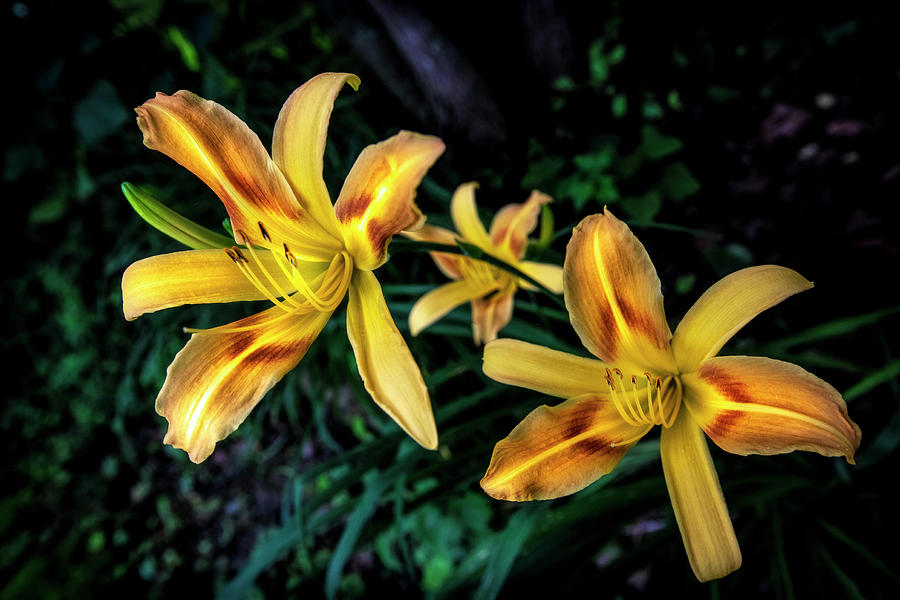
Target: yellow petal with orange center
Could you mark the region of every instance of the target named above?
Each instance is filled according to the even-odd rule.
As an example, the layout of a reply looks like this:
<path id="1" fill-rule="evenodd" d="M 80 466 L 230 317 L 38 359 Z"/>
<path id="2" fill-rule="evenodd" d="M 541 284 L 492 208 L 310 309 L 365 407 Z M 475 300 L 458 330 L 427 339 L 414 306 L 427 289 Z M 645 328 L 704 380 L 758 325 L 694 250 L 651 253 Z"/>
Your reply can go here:
<path id="1" fill-rule="evenodd" d="M 552 202 L 552 198 L 534 189 L 525 203 L 507 205 L 497 212 L 491 224 L 490 235 L 493 246 L 502 250 L 505 256 L 508 252 L 509 258 L 516 260 L 521 260 L 525 253 L 528 235 L 536 228 L 542 205 Z"/>
<path id="2" fill-rule="evenodd" d="M 284 174 L 301 204 L 321 225 L 335 237 L 341 238 L 329 193 L 323 178 L 323 158 L 329 121 L 335 99 L 346 83 L 356 91 L 361 83 L 356 75 L 345 73 L 323 73 L 311 79 L 294 91 L 283 105 L 274 128 L 272 152 L 272 159 Z"/>
<path id="3" fill-rule="evenodd" d="M 487 344 L 484 349 L 483 372 L 498 382 L 521 387 L 562 398 L 569 398 L 580 395 L 589 394 L 608 389 L 605 379 L 609 365 L 594 359 L 580 357 L 534 344 L 512 339 L 498 339 Z"/>
<path id="4" fill-rule="evenodd" d="M 440 138 L 402 131 L 387 140 L 367 147 L 362 151 L 345 181 L 335 208 L 347 249 L 353 257 L 357 268 L 371 270 L 383 264 L 387 257 L 387 247 L 392 236 L 405 229 L 420 227 L 424 222 L 424 218 L 414 201 L 417 187 L 427 171 L 444 151 L 444 145 Z"/>
<path id="5" fill-rule="evenodd" d="M 697 373 L 683 376 L 686 391 L 685 403 L 693 417 L 713 441 L 726 451 L 736 454 L 777 454 L 800 450 L 812 451 L 827 456 L 844 456 L 851 464 L 860 442 L 860 428 L 849 418 L 846 404 L 839 393 L 829 384 L 794 364 L 763 357 L 730 356 L 713 358 L 704 362 Z"/>
<path id="6" fill-rule="evenodd" d="M 459 236 L 454 232 L 442 227 L 432 226 L 427 224 L 414 231 L 404 231 L 400 233 L 405 237 L 415 241 L 431 242 L 434 243 L 456 246 L 456 241 Z M 428 252 L 441 271 L 448 277 L 452 279 L 458 279 L 461 275 L 459 264 L 460 255 L 443 252 Z"/>
<path id="7" fill-rule="evenodd" d="M 743 560 L 717 476 L 703 432 L 686 411 L 682 411 L 672 427 L 662 429 L 660 441 L 660 453 L 668 491 L 690 564 L 697 579 L 703 582 L 723 577 L 739 568 Z"/>
<path id="8" fill-rule="evenodd" d="M 247 328 L 229 333 L 196 333 L 168 367 L 166 380 L 156 400 L 156 411 L 168 420 L 169 426 L 164 442 L 186 451 L 193 463 L 203 462 L 213 451 L 216 443 L 234 431 L 265 394 L 271 388 L 300 361 L 327 321 L 331 313 L 312 311 L 305 314 L 287 314 L 276 307 L 229 324 L 228 329 Z"/>
<path id="9" fill-rule="evenodd" d="M 489 253 L 492 249 L 491 240 L 478 214 L 474 193 L 479 184 L 470 182 L 461 185 L 455 190 L 451 202 L 451 216 L 458 233 L 465 241 L 475 245 Z"/>
<path id="10" fill-rule="evenodd" d="M 472 300 L 473 339 L 476 345 L 484 344 L 497 339 L 498 332 L 509 323 L 512 317 L 515 290 L 515 286 L 508 288 L 501 289 L 486 297 Z"/>
<path id="11" fill-rule="evenodd" d="M 263 223 L 266 231 L 280 243 L 288 243 L 295 256 L 325 261 L 341 249 L 339 240 L 328 234 L 301 206 L 284 176 L 272 161 L 256 134 L 242 121 L 222 106 L 182 89 L 171 96 L 160 93 L 136 109 L 138 124 L 144 135 L 144 143 L 147 147 L 162 152 L 194 173 L 214 191 L 224 204 L 231 220 L 237 242 L 263 245 L 266 241 L 259 224 Z"/>
<path id="12" fill-rule="evenodd" d="M 377 404 L 405 431 L 418 443 L 428 449 L 437 449 L 438 437 L 428 392 L 420 371 L 396 326 L 385 302 L 381 288 L 373 273 L 366 271 L 355 271 L 350 285 L 347 312 L 347 331 L 365 387 Z"/>
<path id="13" fill-rule="evenodd" d="M 466 302 L 477 299 L 493 291 L 495 287 L 478 288 L 466 280 L 459 280 L 441 286 L 423 295 L 413 306 L 409 315 L 409 322 L 410 332 L 414 337 L 427 327 L 441 318 L 455 308 Z"/>
<path id="14" fill-rule="evenodd" d="M 123 310 L 126 319 L 133 320 L 143 314 L 186 304 L 222 303 L 226 302 L 260 300 L 267 297 L 246 277 L 224 250 L 220 249 L 184 251 L 154 256 L 137 261 L 127 268 L 122 277 Z M 293 286 L 280 270 L 269 251 L 257 250 L 262 263 L 287 292 L 293 291 Z M 328 263 L 297 263 L 304 271 L 304 276 L 311 281 L 323 272 Z M 265 278 L 257 264 L 251 263 L 247 265 L 260 279 Z"/>
<path id="15" fill-rule="evenodd" d="M 607 211 L 603 213 L 587 217 L 575 228 L 567 249 L 564 267 L 565 301 L 573 326 L 585 347 L 602 360 L 643 370 L 671 373 L 676 370 L 669 344 L 671 333 L 665 318 L 660 282 L 655 269 L 644 247 L 627 226 Z"/>
<path id="16" fill-rule="evenodd" d="M 602 396 L 587 395 L 570 399 L 555 407 L 541 406 L 529 414 L 507 437 L 496 444 L 487 471 L 480 484 L 486 493 L 497 499 L 519 501 L 557 498 L 579 491 L 613 469 L 632 445 L 646 432 L 647 428 L 630 426 L 622 420 L 612 403 Z"/>
<path id="17" fill-rule="evenodd" d="M 775 265 L 764 265 L 746 268 L 724 277 L 706 291 L 691 308 L 679 324 L 673 337 L 672 346 L 679 368 L 684 373 L 695 371 L 704 360 L 716 355 L 725 343 L 748 322 L 760 313 L 792 295 L 812 288 L 813 284 L 791 269 Z"/>

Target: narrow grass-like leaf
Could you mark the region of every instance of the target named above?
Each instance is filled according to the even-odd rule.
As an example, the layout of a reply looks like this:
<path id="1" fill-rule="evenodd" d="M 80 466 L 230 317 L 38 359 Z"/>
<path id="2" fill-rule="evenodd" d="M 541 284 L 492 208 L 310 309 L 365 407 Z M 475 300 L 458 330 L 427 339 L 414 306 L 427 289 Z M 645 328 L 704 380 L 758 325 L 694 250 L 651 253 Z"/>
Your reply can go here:
<path id="1" fill-rule="evenodd" d="M 900 312 L 900 306 L 892 307 L 868 313 L 837 319 L 808 329 L 802 332 L 777 340 L 765 346 L 770 347 L 778 347 L 783 349 L 798 345 L 850 334 L 865 326 L 877 323 L 883 319 L 891 316 Z"/>
<path id="2" fill-rule="evenodd" d="M 776 567 L 782 586 L 785 598 L 789 600 L 794 600 L 795 596 L 793 587 L 793 583 L 785 554 L 784 544 L 783 525 L 780 512 L 774 508 L 772 515 L 773 543 L 775 552 L 774 557 Z"/>
<path id="3" fill-rule="evenodd" d="M 850 401 L 863 395 L 878 386 L 894 379 L 900 375 L 900 359 L 895 359 L 880 369 L 871 373 L 843 393 L 845 401 Z"/>
<path id="4" fill-rule="evenodd" d="M 886 425 L 861 455 L 857 463 L 858 468 L 867 468 L 877 463 L 894 452 L 900 444 L 900 412 L 895 412 L 890 420 Z"/>
<path id="5" fill-rule="evenodd" d="M 836 526 L 823 520 L 817 521 L 825 530 L 879 570 L 895 581 L 900 581 L 900 577 L 895 570 L 890 568 L 873 553 L 861 544 L 852 539 Z"/>
<path id="6" fill-rule="evenodd" d="M 374 513 L 382 495 L 393 481 L 385 474 L 379 472 L 374 475 L 368 483 L 365 491 L 359 499 L 348 519 L 345 528 L 335 549 L 327 569 L 325 579 L 325 593 L 328 598 L 334 598 L 339 590 L 340 580 L 345 565 L 353 551 L 363 527 Z"/>
<path id="7" fill-rule="evenodd" d="M 529 504 L 521 507 L 510 519 L 508 525 L 498 538 L 489 558 L 479 585 L 473 597 L 477 600 L 490 600 L 497 597 L 503 586 L 515 561 L 537 522 L 551 503 L 547 502 Z"/>
<path id="8" fill-rule="evenodd" d="M 848 597 L 858 600 L 865 600 L 856 583 L 841 569 L 837 563 L 823 547 L 819 547 L 819 552 L 821 556 L 837 581 L 845 591 Z"/>

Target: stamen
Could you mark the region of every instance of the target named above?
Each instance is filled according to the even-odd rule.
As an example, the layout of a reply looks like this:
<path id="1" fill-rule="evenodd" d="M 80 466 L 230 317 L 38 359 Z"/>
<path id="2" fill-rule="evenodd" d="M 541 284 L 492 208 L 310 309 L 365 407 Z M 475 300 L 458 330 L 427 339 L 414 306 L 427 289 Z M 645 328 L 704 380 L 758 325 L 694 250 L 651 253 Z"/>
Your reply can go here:
<path id="1" fill-rule="evenodd" d="M 649 427 L 660 425 L 667 428 L 673 425 L 681 408 L 682 398 L 682 385 L 679 378 L 669 376 L 664 379 L 645 371 L 646 385 L 646 398 L 639 386 L 640 380 L 638 375 L 630 375 L 631 389 L 626 388 L 626 377 L 619 368 L 606 368 L 605 380 L 610 389 L 610 395 L 617 411 L 623 420 L 630 425 L 645 425 Z M 617 376 L 620 385 L 615 385 Z"/>
<path id="2" fill-rule="evenodd" d="M 241 271 L 260 292 L 275 305 L 287 312 L 293 312 L 291 309 L 286 307 L 283 302 L 279 301 L 263 283 L 258 278 L 252 271 L 246 259 L 237 247 L 232 247 L 232 253 L 228 254 L 238 266 Z"/>
<path id="3" fill-rule="evenodd" d="M 608 368 L 607 371 L 606 380 L 610 389 L 611 396 L 614 404 L 621 417 L 630 425 L 635 426 L 639 425 L 639 421 L 632 419 L 627 413 L 615 389 L 615 385 L 610 371 Z"/>
<path id="4" fill-rule="evenodd" d="M 264 224 L 260 221 L 259 220 L 258 225 L 261 234 L 263 238 L 266 242 L 271 242 L 271 239 L 267 231 L 263 225 Z"/>

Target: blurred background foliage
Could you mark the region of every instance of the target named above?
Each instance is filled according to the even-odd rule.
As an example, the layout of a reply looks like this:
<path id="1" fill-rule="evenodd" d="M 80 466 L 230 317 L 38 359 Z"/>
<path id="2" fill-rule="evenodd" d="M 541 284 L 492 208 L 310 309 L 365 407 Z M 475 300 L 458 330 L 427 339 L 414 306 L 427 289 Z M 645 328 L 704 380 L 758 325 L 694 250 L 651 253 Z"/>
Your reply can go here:
<path id="1" fill-rule="evenodd" d="M 0 598 L 61 598 L 131 591 L 155 599 L 196 590 L 203 597 L 369 597 L 379 593 L 430 598 L 585 592 L 621 598 L 683 590 L 695 597 L 897 597 L 897 448 L 900 438 L 897 276 L 900 100 L 900 55 L 895 20 L 818 11 L 794 17 L 760 7 L 694 14 L 674 2 L 662 11 L 624 2 L 581 10 L 550 0 L 410 4 L 389 0 L 270 3 L 199 0 L 113 0 L 81 3 L 24 1 L 5 4 L 3 46 L 9 71 L 2 176 L 12 238 L 5 252 L 3 359 L 9 389 L 0 425 L 6 444 L 0 517 Z M 573 224 L 606 206 L 630 223 L 656 262 L 673 324 L 706 287 L 728 272 L 752 264 L 783 263 L 815 281 L 816 287 L 754 320 L 725 351 L 797 361 L 842 390 L 864 435 L 856 466 L 810 454 L 741 458 L 712 449 L 744 555 L 744 567 L 723 581 L 702 585 L 693 580 L 668 501 L 654 441 L 639 444 L 613 473 L 568 499 L 519 505 L 493 501 L 477 487 L 494 444 L 546 397 L 493 383 L 480 373 L 481 351 L 472 344 L 468 308 L 459 309 L 415 339 L 404 326 L 413 301 L 443 279 L 426 255 L 400 247 L 378 277 L 431 390 L 442 442 L 438 453 L 421 450 L 370 402 L 361 385 L 340 317 L 332 320 L 305 358 L 202 466 L 161 443 L 166 424 L 152 408 L 169 362 L 187 339 L 180 327 L 222 324 L 256 310 L 245 305 L 188 306 L 125 323 L 121 311 L 120 273 L 135 259 L 181 248 L 141 222 L 118 191 L 122 180 L 152 187 L 163 202 L 214 229 L 226 214 L 211 192 L 180 166 L 144 148 L 130 109 L 159 92 L 185 88 L 214 99 L 244 118 L 268 146 L 279 106 L 294 88 L 322 70 L 359 73 L 364 86 L 339 98 L 329 131 L 325 177 L 334 195 L 360 149 L 403 128 L 441 135 L 449 149 L 421 186 L 417 201 L 433 222 L 446 225 L 450 193 L 459 183 L 478 179 L 483 217 L 539 188 L 557 199 L 529 256 L 560 263 Z M 513 322 L 501 334 L 585 354 L 559 306 L 539 294 L 519 294 Z"/>

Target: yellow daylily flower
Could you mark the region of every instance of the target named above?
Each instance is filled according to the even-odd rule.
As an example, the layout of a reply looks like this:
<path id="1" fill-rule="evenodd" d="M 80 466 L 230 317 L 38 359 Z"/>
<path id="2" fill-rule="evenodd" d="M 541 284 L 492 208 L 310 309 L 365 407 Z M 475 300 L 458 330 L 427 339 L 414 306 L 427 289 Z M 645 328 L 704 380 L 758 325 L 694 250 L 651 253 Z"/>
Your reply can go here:
<path id="1" fill-rule="evenodd" d="M 170 422 L 164 442 L 187 451 L 192 461 L 201 462 L 211 454 L 216 443 L 235 430 L 265 393 L 300 361 L 344 296 L 348 294 L 347 331 L 365 387 L 376 403 L 422 446 L 434 450 L 438 440 L 429 395 L 418 367 L 394 323 L 373 270 L 385 263 L 391 236 L 425 221 L 414 201 L 417 184 L 445 148 L 440 138 L 405 131 L 361 151 L 333 206 L 322 176 L 326 132 L 334 100 L 345 83 L 357 90 L 359 78 L 347 73 L 322 73 L 291 93 L 275 123 L 272 157 L 247 125 L 224 107 L 183 90 L 171 95 L 159 94 L 136 109 L 145 145 L 169 156 L 201 178 L 224 203 L 238 244 L 226 249 L 205 247 L 138 260 L 125 271 L 122 282 L 124 315 L 130 321 L 143 314 L 183 304 L 263 300 L 272 301 L 273 307 L 235 322 L 208 330 L 197 330 L 169 367 L 166 380 L 156 400 L 156 411 Z M 153 215 L 164 220 L 165 215 L 155 206 Z M 185 229 L 176 222 L 172 230 Z"/>
<path id="2" fill-rule="evenodd" d="M 564 294 L 572 325 L 587 349 L 600 360 L 579 357 L 516 340 L 500 339 L 485 346 L 483 371 L 495 380 L 567 399 L 555 407 L 542 406 L 532 412 L 495 448 L 481 487 L 494 498 L 519 501 L 554 498 L 574 493 L 611 471 L 633 445 L 656 425 L 661 426 L 660 453 L 669 494 L 692 569 L 700 582 L 722 577 L 741 566 L 741 554 L 703 432 L 721 448 L 735 454 L 775 454 L 807 449 L 828 456 L 844 456 L 852 465 L 861 430 L 849 418 L 844 400 L 831 385 L 793 364 L 762 357 L 716 356 L 724 344 L 758 313 L 813 285 L 793 270 L 773 265 L 746 268 L 727 276 L 707 290 L 686 315 L 672 336 L 666 320 L 658 276 L 646 250 L 625 224 L 607 211 L 584 219 L 573 232 L 564 263 Z"/>
<path id="3" fill-rule="evenodd" d="M 551 197 L 534 190 L 524 204 L 508 204 L 496 213 L 488 233 L 479 217 L 474 196 L 477 183 L 466 183 L 457 188 L 451 202 L 451 215 L 457 232 L 435 226 L 426 225 L 415 231 L 402 233 L 407 237 L 415 240 L 454 245 L 460 240 L 476 246 L 485 253 L 510 265 L 529 276 L 555 293 L 562 293 L 562 268 L 555 265 L 522 260 L 525 253 L 528 235 L 535 229 L 542 205 L 552 201 Z M 518 288 L 535 289 L 527 281 L 484 261 L 450 253 L 432 252 L 432 257 L 442 272 L 454 281 L 439 287 L 426 294 L 415 303 L 409 315 L 410 330 L 414 336 L 461 304 L 470 301 L 472 306 L 473 333 L 475 344 L 483 344 L 496 339 L 498 331 L 508 324 L 512 317 L 513 299 Z"/>

